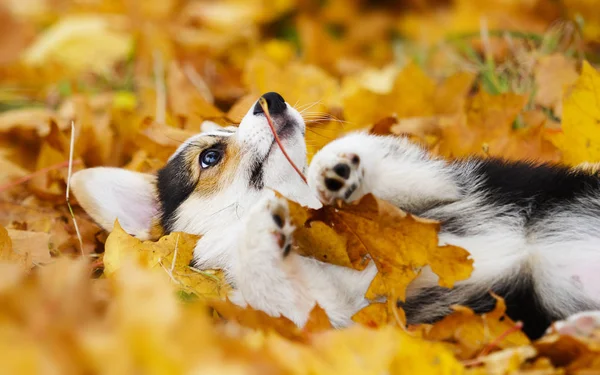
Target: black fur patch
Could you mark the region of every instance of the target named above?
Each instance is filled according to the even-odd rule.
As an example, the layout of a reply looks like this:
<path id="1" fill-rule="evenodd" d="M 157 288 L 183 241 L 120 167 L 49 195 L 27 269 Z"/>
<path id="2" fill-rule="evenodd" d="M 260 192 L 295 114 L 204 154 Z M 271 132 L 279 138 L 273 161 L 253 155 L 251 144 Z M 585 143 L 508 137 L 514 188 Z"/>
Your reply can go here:
<path id="1" fill-rule="evenodd" d="M 547 164 L 536 164 L 532 162 L 511 162 L 492 158 L 478 161 L 475 168 L 467 181 L 459 181 L 462 185 L 463 190 L 469 194 L 484 194 L 486 204 L 498 207 L 508 207 L 510 213 L 521 215 L 525 220 L 526 229 L 532 228 L 538 221 L 544 219 L 556 210 L 574 203 L 576 199 L 600 192 L 600 176 L 581 171 L 577 171 L 564 166 Z M 425 207 L 414 214 L 442 221 L 441 231 L 461 236 L 474 234 L 469 226 L 471 218 L 465 216 L 462 212 L 458 212 L 454 215 L 441 217 L 429 216 L 427 211 L 453 202 L 437 202 L 433 205 Z M 470 184 L 474 184 L 476 179 L 480 182 L 474 191 Z"/>
<path id="2" fill-rule="evenodd" d="M 399 302 L 398 305 L 403 308 L 407 315 L 407 319 L 410 324 L 423 323 L 433 323 L 451 312 L 450 306 L 457 303 L 471 308 L 478 314 L 489 312 L 495 308 L 496 300 L 488 293 L 473 294 L 465 300 L 460 301 L 459 297 L 463 292 L 463 286 L 458 286 L 451 290 L 437 286 L 424 289 L 418 295 L 408 299 L 405 303 Z M 512 279 L 498 284 L 491 288 L 492 292 L 504 298 L 507 308 L 506 313 L 514 322 L 521 321 L 523 325 L 523 332 L 532 339 L 536 339 L 542 336 L 553 320 L 560 317 L 550 317 L 541 304 L 538 298 L 530 275 L 522 274 Z M 443 301 L 443 306 L 440 310 L 437 318 L 426 321 L 418 321 L 419 312 L 426 306 L 430 305 L 432 301 Z"/>
<path id="3" fill-rule="evenodd" d="M 166 234 L 171 232 L 175 213 L 177 209 L 189 196 L 193 191 L 195 187 L 195 182 L 190 180 L 191 173 L 184 157 L 184 151 L 176 155 L 173 159 L 168 162 L 166 166 L 159 170 L 157 182 L 158 194 L 161 207 L 161 224 Z"/>
<path id="4" fill-rule="evenodd" d="M 544 164 L 536 164 L 524 162 L 510 162 L 494 159 L 485 159 L 479 165 L 476 173 L 483 177 L 481 189 L 490 193 L 488 199 L 494 205 L 513 205 L 524 210 L 522 211 L 528 222 L 541 218 L 552 209 L 559 205 L 571 202 L 574 198 L 586 196 L 590 192 L 600 192 L 600 179 L 597 175 L 593 175 L 583 171 L 576 171 L 563 166 Z"/>
<path id="5" fill-rule="evenodd" d="M 249 183 L 250 186 L 258 190 L 262 190 L 264 187 L 263 169 L 266 158 L 266 156 L 263 160 L 257 161 L 253 168 L 251 172 Z"/>

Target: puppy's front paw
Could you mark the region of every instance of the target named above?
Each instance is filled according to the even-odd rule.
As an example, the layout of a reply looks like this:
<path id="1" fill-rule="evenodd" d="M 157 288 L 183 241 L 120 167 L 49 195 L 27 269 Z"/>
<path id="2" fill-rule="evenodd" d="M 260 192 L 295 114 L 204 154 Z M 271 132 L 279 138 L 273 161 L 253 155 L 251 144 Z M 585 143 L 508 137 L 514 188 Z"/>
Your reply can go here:
<path id="1" fill-rule="evenodd" d="M 341 199 L 345 201 L 351 201 L 359 198 L 361 194 L 356 194 L 360 189 L 364 175 L 360 157 L 356 154 L 352 153 L 342 153 L 336 155 L 330 154 L 329 157 L 314 161 L 309 171 L 309 184 L 319 197 L 324 204 L 330 204 L 337 199 Z"/>
<path id="2" fill-rule="evenodd" d="M 278 247 L 282 252 L 283 256 L 286 257 L 290 253 L 292 246 L 292 235 L 294 228 L 291 223 L 289 215 L 289 210 L 286 200 L 276 197 L 269 201 L 268 208 L 274 225 L 272 232 L 275 237 Z"/>
<path id="3" fill-rule="evenodd" d="M 290 253 L 292 246 L 292 236 L 294 229 L 290 218 L 288 205 L 285 199 L 274 196 L 263 198 L 254 208 L 247 220 L 247 248 L 256 249 L 265 249 L 274 248 L 285 257 Z"/>

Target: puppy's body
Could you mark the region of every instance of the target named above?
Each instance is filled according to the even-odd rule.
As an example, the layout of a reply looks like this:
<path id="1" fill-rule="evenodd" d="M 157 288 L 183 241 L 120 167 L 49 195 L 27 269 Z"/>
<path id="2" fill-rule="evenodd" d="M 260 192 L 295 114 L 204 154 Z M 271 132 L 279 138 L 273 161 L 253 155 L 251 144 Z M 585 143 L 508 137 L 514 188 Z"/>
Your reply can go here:
<path id="1" fill-rule="evenodd" d="M 480 312 L 493 308 L 490 289 L 507 299 L 509 316 L 525 322 L 525 332 L 538 337 L 552 321 L 582 310 L 600 308 L 600 233 L 600 179 L 596 176 L 559 167 L 474 159 L 450 163 L 430 157 L 426 152 L 402 138 L 355 134 L 334 141 L 317 153 L 307 171 L 309 186 L 303 183 L 277 147 L 261 109 L 257 105 L 250 109 L 238 129 L 219 129 L 193 137 L 180 147 L 156 177 L 103 168 L 82 171 L 74 176 L 74 191 L 85 209 L 105 228 L 111 229 L 115 218 L 132 234 L 148 238 L 153 226 L 159 226 L 164 232 L 183 231 L 204 235 L 196 247 L 194 265 L 200 268 L 222 268 L 236 289 L 231 299 L 241 305 L 247 304 L 273 315 L 284 315 L 302 326 L 315 303 L 323 307 L 336 327 L 350 324 L 352 315 L 370 302 L 363 297 L 377 270 L 372 264 L 362 273 L 327 264 L 289 252 L 290 237 L 293 230 L 289 223 L 285 201 L 274 196 L 273 189 L 298 202 L 313 207 L 329 203 L 338 198 L 352 201 L 371 193 L 417 215 L 438 220 L 442 223 L 439 242 L 465 247 L 473 256 L 475 269 L 472 277 L 450 290 L 437 287 L 437 277 L 427 268 L 409 288 L 407 301 L 403 305 L 410 323 L 435 321 L 447 314 L 452 304 L 470 305 Z M 265 94 L 280 138 L 297 166 L 306 166 L 303 119 L 277 93 Z"/>
<path id="2" fill-rule="evenodd" d="M 475 268 L 471 277 L 450 290 L 436 286 L 438 277 L 426 269 L 409 288 L 407 301 L 403 305 L 410 323 L 436 321 L 449 312 L 452 304 L 467 305 L 482 313 L 494 307 L 494 301 L 488 292 L 492 290 L 506 299 L 509 317 L 524 322 L 526 332 L 533 337 L 541 335 L 552 321 L 580 311 L 600 308 L 600 176 L 563 167 L 525 163 L 510 163 L 492 159 L 470 159 L 451 163 L 433 158 L 404 139 L 354 134 L 333 142 L 314 158 L 309 174 L 310 183 L 318 188 L 325 201 L 342 197 L 353 200 L 369 192 L 415 214 L 441 222 L 440 243 L 461 246 L 471 252 Z M 351 171 L 347 179 L 328 172 L 340 163 L 348 165 Z M 361 162 L 357 166 L 337 155 L 359 155 Z M 327 178 L 338 180 L 339 190 L 332 192 L 327 186 Z M 359 187 L 348 195 L 356 183 Z"/>

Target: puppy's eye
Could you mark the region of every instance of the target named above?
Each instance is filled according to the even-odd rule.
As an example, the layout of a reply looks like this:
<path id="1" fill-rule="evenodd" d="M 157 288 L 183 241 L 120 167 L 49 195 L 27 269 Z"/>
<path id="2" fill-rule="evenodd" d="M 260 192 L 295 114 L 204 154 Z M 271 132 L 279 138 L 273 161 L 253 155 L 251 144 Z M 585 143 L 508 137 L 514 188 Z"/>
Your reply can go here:
<path id="1" fill-rule="evenodd" d="M 199 158 L 200 160 L 201 167 L 204 169 L 211 167 L 219 163 L 222 158 L 223 153 L 222 150 L 216 149 L 207 149 L 201 153 Z"/>

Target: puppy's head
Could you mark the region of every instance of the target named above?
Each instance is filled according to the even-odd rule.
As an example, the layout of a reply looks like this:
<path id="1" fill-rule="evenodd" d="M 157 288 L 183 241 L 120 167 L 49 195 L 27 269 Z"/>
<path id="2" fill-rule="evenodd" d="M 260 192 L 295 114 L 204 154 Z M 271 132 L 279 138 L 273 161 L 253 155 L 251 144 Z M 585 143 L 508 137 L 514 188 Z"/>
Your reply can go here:
<path id="1" fill-rule="evenodd" d="M 115 168 L 92 168 L 78 172 L 72 176 L 73 191 L 81 205 L 102 227 L 111 231 L 116 218 L 126 231 L 141 238 L 151 238 L 173 231 L 182 231 L 202 235 L 213 229 L 221 230 L 241 218 L 246 211 L 260 196 L 265 188 L 274 189 L 294 200 L 314 206 L 316 199 L 309 194 L 308 189 L 286 159 L 277 145 L 261 106 L 256 102 L 249 110 L 238 127 L 218 128 L 194 136 L 181 145 L 157 175 L 148 175 Z M 294 163 L 302 169 L 306 167 L 306 149 L 304 141 L 305 124 L 300 114 L 277 93 L 268 93 L 263 96 L 267 102 L 276 132 Z"/>

